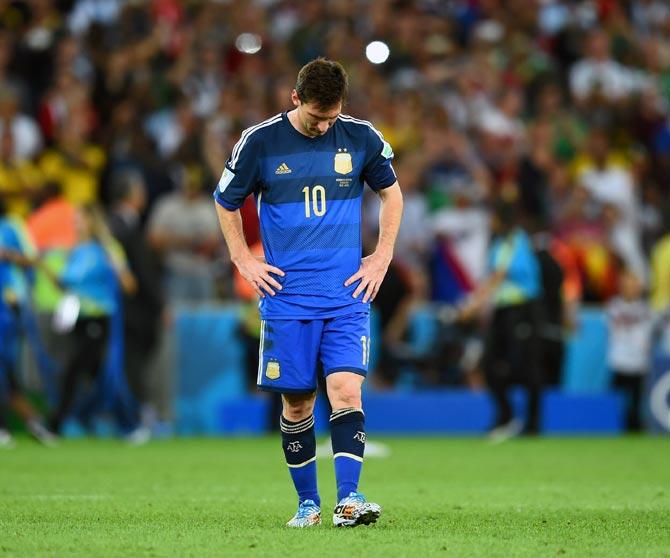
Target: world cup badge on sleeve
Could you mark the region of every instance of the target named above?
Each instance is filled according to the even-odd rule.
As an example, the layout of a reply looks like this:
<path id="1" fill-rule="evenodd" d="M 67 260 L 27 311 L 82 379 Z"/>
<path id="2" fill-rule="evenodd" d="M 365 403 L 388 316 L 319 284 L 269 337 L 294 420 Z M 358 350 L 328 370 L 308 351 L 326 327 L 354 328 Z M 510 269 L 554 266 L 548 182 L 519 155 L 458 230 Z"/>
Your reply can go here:
<path id="1" fill-rule="evenodd" d="M 271 380 L 277 380 L 280 376 L 280 365 L 278 361 L 269 361 L 266 366 L 265 374 L 267 378 Z"/>
<path id="2" fill-rule="evenodd" d="M 346 174 L 350 173 L 353 169 L 352 159 L 351 154 L 342 149 L 338 149 L 338 153 L 335 155 L 334 164 L 334 170 L 339 174 Z"/>

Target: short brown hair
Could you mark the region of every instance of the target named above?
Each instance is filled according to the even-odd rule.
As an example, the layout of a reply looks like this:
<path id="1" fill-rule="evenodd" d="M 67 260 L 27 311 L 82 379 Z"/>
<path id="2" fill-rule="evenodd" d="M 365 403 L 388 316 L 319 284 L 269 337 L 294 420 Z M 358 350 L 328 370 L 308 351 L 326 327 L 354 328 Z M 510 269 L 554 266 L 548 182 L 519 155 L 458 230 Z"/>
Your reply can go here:
<path id="1" fill-rule="evenodd" d="M 298 75 L 295 88 L 299 98 L 304 103 L 314 103 L 318 108 L 323 110 L 331 108 L 340 102 L 345 103 L 348 90 L 348 77 L 342 65 L 338 62 L 319 57 L 302 67 Z"/>

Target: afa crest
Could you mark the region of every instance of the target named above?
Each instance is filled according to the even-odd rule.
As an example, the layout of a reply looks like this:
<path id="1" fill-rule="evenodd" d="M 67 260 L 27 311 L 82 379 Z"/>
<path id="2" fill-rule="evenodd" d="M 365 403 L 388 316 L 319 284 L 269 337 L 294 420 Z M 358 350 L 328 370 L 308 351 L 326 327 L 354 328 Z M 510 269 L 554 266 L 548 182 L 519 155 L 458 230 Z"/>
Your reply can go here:
<path id="1" fill-rule="evenodd" d="M 341 174 L 346 174 L 351 173 L 353 169 L 352 158 L 350 153 L 346 152 L 346 150 L 338 150 L 338 154 L 335 154 L 334 163 L 334 169 L 336 173 Z"/>
<path id="2" fill-rule="evenodd" d="M 277 380 L 280 376 L 280 366 L 279 362 L 275 361 L 269 361 L 266 366 L 265 374 L 267 378 L 271 380 Z"/>

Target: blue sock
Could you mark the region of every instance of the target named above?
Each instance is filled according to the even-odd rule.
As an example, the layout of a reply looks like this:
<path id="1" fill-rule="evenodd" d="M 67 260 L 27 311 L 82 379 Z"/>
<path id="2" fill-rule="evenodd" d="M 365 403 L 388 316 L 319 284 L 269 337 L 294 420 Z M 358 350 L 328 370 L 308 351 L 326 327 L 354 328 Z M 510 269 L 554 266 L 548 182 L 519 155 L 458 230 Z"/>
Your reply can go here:
<path id="1" fill-rule="evenodd" d="M 338 501 L 350 494 L 357 491 L 363 460 L 366 437 L 364 423 L 364 415 L 361 409 L 353 408 L 348 408 L 335 411 L 331 414 L 330 421 L 332 446 L 334 457 L 336 481 L 337 485 Z"/>
<path id="2" fill-rule="evenodd" d="M 314 426 L 314 417 L 312 415 L 300 422 L 292 422 L 282 416 L 280 420 L 280 425 L 282 436 L 282 444 L 287 464 L 300 502 L 310 498 L 320 507 L 320 499 L 317 488 L 316 449 L 316 442 Z"/>

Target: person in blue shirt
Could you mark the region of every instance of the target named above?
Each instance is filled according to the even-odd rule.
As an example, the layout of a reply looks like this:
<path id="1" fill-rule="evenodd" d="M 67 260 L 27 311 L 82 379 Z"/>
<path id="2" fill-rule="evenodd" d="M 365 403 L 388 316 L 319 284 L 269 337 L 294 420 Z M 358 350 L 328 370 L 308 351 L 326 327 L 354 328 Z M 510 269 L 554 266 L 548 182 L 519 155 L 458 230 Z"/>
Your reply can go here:
<path id="1" fill-rule="evenodd" d="M 21 221 L 6 214 L 3 200 L 0 198 L 0 399 L 5 399 L 2 392 L 6 392 L 8 403 L 24 423 L 28 432 L 38 441 L 46 445 L 54 445 L 55 437 L 45 426 L 39 413 L 30 402 L 24 391 L 20 378 L 19 368 L 21 345 L 26 333 L 26 318 L 29 311 L 29 299 L 31 288 L 30 276 L 32 272 L 31 268 L 34 262 L 34 250 Z M 5 419 L 3 405 L 4 401 L 0 401 L 0 446 L 11 446 L 12 440 Z"/>
<path id="2" fill-rule="evenodd" d="M 52 278 L 67 295 L 57 311 L 59 328 L 71 336 L 71 352 L 66 358 L 61 376 L 61 388 L 59 401 L 50 418 L 50 428 L 60 434 L 63 422 L 70 411 L 79 386 L 87 376 L 95 381 L 101 373 L 110 333 L 110 321 L 117 308 L 117 293 L 120 285 L 124 292 L 132 292 L 136 288 L 134 278 L 128 269 L 123 251 L 113 239 L 97 209 L 91 206 L 78 209 L 76 216 L 78 242 L 69 254 L 64 268 L 60 275 Z"/>
<path id="3" fill-rule="evenodd" d="M 234 147 L 214 193 L 219 220 L 233 263 L 259 296 L 262 322 L 259 353 L 258 387 L 282 393 L 283 409 L 280 423 L 284 453 L 298 497 L 298 512 L 287 524 L 292 527 L 307 527 L 321 523 L 320 502 L 316 479 L 316 449 L 313 412 L 319 361 L 325 374 L 327 394 L 332 407 L 330 421 L 338 499 L 333 516 L 335 526 L 354 526 L 376 522 L 381 512 L 380 506 L 367 501 L 357 490 L 366 439 L 361 397 L 361 388 L 370 358 L 369 305 L 376 295 L 390 264 L 402 212 L 402 195 L 392 165 L 393 149 L 370 123 L 341 113 L 347 94 L 347 74 L 338 62 L 319 58 L 302 67 L 290 97 L 295 109 L 275 116 L 245 130 Z M 361 206 L 365 183 L 381 197 L 380 232 L 376 250 L 370 255 L 361 259 Z M 239 209 L 250 194 L 255 195 L 265 258 L 254 258 L 244 238 Z"/>
<path id="4" fill-rule="evenodd" d="M 521 433 L 535 434 L 539 431 L 540 405 L 542 378 L 540 362 L 541 356 L 541 341 L 539 337 L 540 319 L 539 299 L 542 293 L 541 268 L 530 237 L 519 223 L 520 215 L 516 206 L 508 202 L 499 202 L 494 209 L 492 223 L 494 237 L 489 250 L 489 277 L 473 294 L 461 310 L 462 316 L 470 316 L 487 304 L 493 310 L 485 341 L 485 350 L 482 364 L 488 386 L 496 406 L 496 417 L 494 426 L 488 435 L 492 441 L 499 442 Z M 528 401 L 528 410 L 525 424 L 514 416 L 508 393 L 509 387 L 518 382 L 527 389 Z"/>

